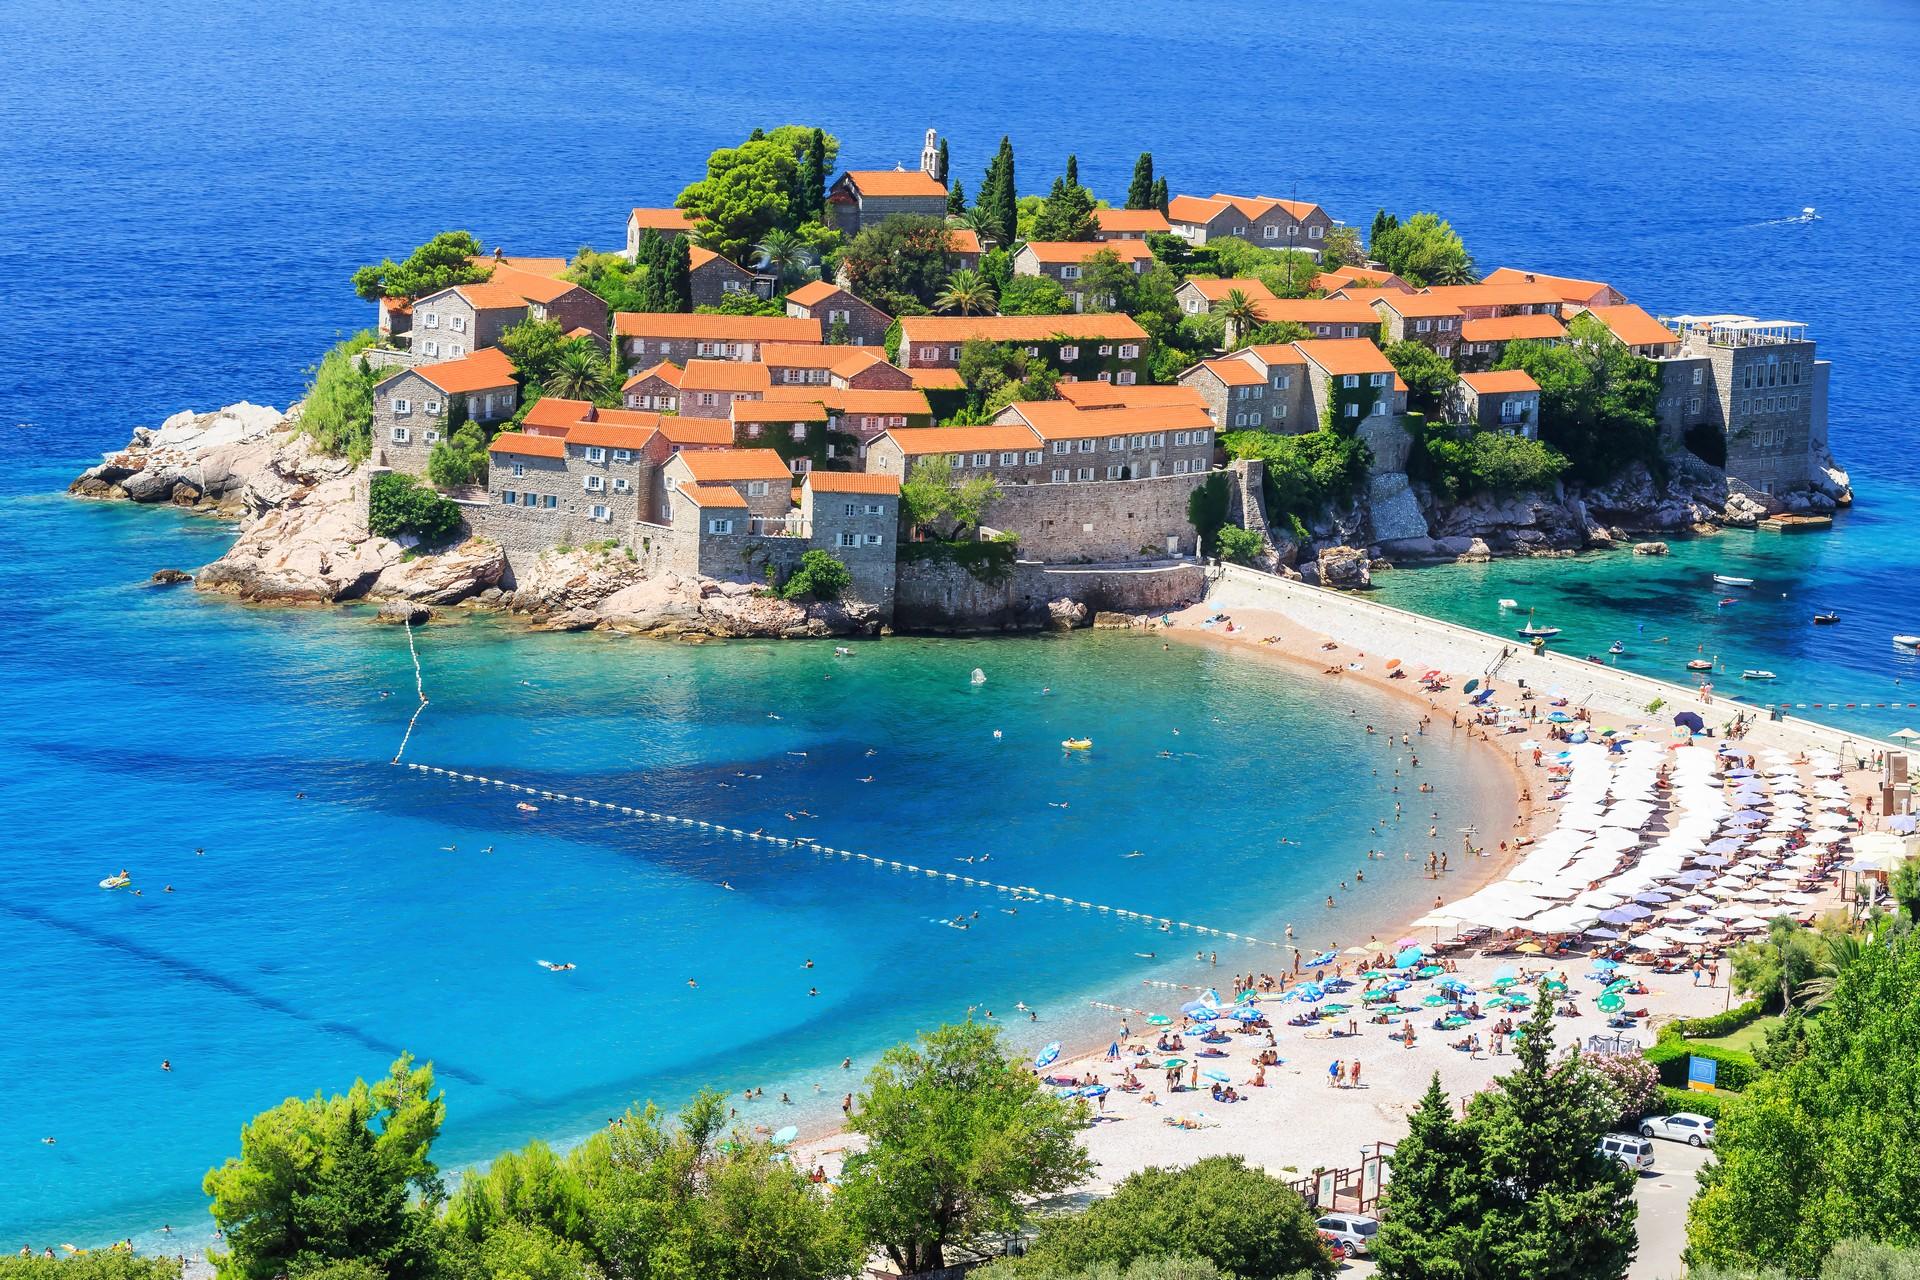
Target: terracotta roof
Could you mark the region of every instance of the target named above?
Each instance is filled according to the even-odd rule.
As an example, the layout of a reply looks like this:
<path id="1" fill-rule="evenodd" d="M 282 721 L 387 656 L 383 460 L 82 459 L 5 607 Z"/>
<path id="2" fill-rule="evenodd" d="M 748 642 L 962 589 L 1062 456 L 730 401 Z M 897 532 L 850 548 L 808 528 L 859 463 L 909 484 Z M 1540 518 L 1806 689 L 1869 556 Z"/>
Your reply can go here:
<path id="1" fill-rule="evenodd" d="M 1336 290 L 1351 287 L 1374 288 L 1404 293 L 1413 292 L 1395 274 L 1384 269 L 1362 268 L 1341 268 L 1331 272 L 1323 272 L 1315 277 L 1314 286 L 1329 293 Z"/>
<path id="2" fill-rule="evenodd" d="M 1086 411 L 1064 401 L 1013 402 L 1007 409 L 1020 415 L 1043 439 L 1069 439 L 1210 427 L 1214 424 L 1206 410 L 1198 405 L 1118 407 Z"/>
<path id="3" fill-rule="evenodd" d="M 786 294 L 788 302 L 807 307 L 817 304 L 837 295 L 847 294 L 847 291 L 830 282 L 822 280 L 814 280 Z"/>
<path id="4" fill-rule="evenodd" d="M 477 310 L 499 310 L 524 309 L 527 304 L 527 297 L 514 285 L 490 279 L 484 282 L 451 286 L 451 291 L 458 294 Z M 496 271 L 496 275 L 509 274 Z"/>
<path id="5" fill-rule="evenodd" d="M 579 422 L 569 427 L 564 438 L 566 444 L 637 450 L 644 449 L 656 433 L 652 425 L 620 425 L 604 422 Z"/>
<path id="6" fill-rule="evenodd" d="M 1380 318 L 1371 306 L 1361 300 L 1334 298 L 1320 299 L 1278 299 L 1262 302 L 1263 317 L 1269 322 L 1287 322 L 1307 324 L 1378 326 Z"/>
<path id="7" fill-rule="evenodd" d="M 714 252 L 696 245 L 689 245 L 689 271 L 697 271 L 716 262 L 722 263 L 726 267 L 745 276 L 752 276 L 751 272 L 741 265 Z"/>
<path id="8" fill-rule="evenodd" d="M 639 383 L 656 378 L 676 388 L 681 385 L 682 371 L 681 367 L 669 361 L 664 360 L 647 369 L 632 375 L 623 385 L 623 391 Z"/>
<path id="9" fill-rule="evenodd" d="M 877 473 L 812 470 L 807 473 L 802 484 L 817 493 L 840 493 L 874 495 L 898 495 L 900 488 L 900 477 Z"/>
<path id="10" fill-rule="evenodd" d="M 1171 226 L 1166 216 L 1156 209 L 1138 210 L 1105 208 L 1094 210 L 1096 225 L 1100 230 L 1110 232 L 1170 233 Z"/>
<path id="11" fill-rule="evenodd" d="M 718 508 L 722 507 L 747 508 L 747 502 L 732 485 L 723 483 L 698 484 L 682 482 L 677 489 L 697 506 L 704 508 Z"/>
<path id="12" fill-rule="evenodd" d="M 936 367 L 914 367 L 905 371 L 916 387 L 924 390 L 965 390 L 965 384 L 956 368 Z"/>
<path id="13" fill-rule="evenodd" d="M 1460 308 L 1452 303 L 1429 294 L 1409 293 L 1390 290 L 1368 290 L 1361 300 L 1389 308 L 1403 318 L 1458 317 L 1462 315 Z"/>
<path id="14" fill-rule="evenodd" d="M 1679 342 L 1678 336 L 1637 305 L 1622 304 L 1589 308 L 1591 312 L 1623 343 L 1630 346 L 1667 344 Z"/>
<path id="15" fill-rule="evenodd" d="M 904 343 L 958 343 L 974 339 L 996 342 L 1028 342 L 1049 341 L 1058 336 L 1069 341 L 1103 340 L 1145 343 L 1147 335 L 1132 318 L 1115 312 L 1037 316 L 917 316 L 900 318 Z"/>
<path id="16" fill-rule="evenodd" d="M 562 428 L 586 419 L 594 412 L 595 407 L 590 401 L 566 399 L 558 397 L 542 397 L 528 409 L 522 420 L 523 427 L 553 427 Z"/>
<path id="17" fill-rule="evenodd" d="M 536 257 L 509 255 L 480 254 L 471 256 L 470 261 L 475 264 L 544 277 L 557 278 L 569 267 L 569 260 L 564 257 Z"/>
<path id="18" fill-rule="evenodd" d="M 412 300 L 407 298 L 389 297 L 381 297 L 378 301 L 379 307 L 383 310 L 396 315 L 410 315 L 412 310 Z"/>
<path id="19" fill-rule="evenodd" d="M 679 446 L 730 447 L 733 442 L 733 429 L 731 423 L 720 419 L 698 418 L 681 415 L 662 415 L 657 428 L 659 435 L 671 444 Z"/>
<path id="20" fill-rule="evenodd" d="M 684 453 L 677 455 L 695 481 L 704 484 L 756 480 L 791 480 L 792 473 L 788 463 L 774 449 L 725 449 Z"/>
<path id="21" fill-rule="evenodd" d="M 1117 241 L 1028 241 L 1023 248 L 1039 262 L 1049 264 L 1065 264 L 1080 263 L 1100 253 L 1111 253 L 1124 263 L 1152 260 L 1152 250 L 1141 240 L 1121 240 Z"/>
<path id="22" fill-rule="evenodd" d="M 1090 409 L 1178 405 L 1204 405 L 1204 400 L 1195 389 L 1177 385 L 1140 385 L 1123 386 L 1095 381 L 1080 381 L 1059 383 L 1055 393 L 1064 401 Z"/>
<path id="23" fill-rule="evenodd" d="M 826 407 L 816 399 L 801 400 L 789 399 L 737 400 L 731 406 L 731 420 L 736 423 L 774 423 L 825 422 L 829 416 Z"/>
<path id="24" fill-rule="evenodd" d="M 1247 347 L 1237 354 L 1244 355 L 1253 355 L 1269 366 L 1278 365 L 1295 365 L 1304 363 L 1304 358 L 1295 344 L 1263 344 Z"/>
<path id="25" fill-rule="evenodd" d="M 615 334 L 622 337 L 719 341 L 755 341 L 817 344 L 822 336 L 819 320 L 800 317 L 770 316 L 737 316 L 709 313 L 620 312 L 615 314 Z"/>
<path id="26" fill-rule="evenodd" d="M 837 412 L 879 415 L 931 415 L 931 409 L 923 392 L 917 389 L 880 389 L 846 388 L 819 385 L 775 384 L 768 389 L 765 399 L 769 401 L 792 402 L 815 402 Z"/>
<path id="27" fill-rule="evenodd" d="M 586 420 L 596 422 L 616 425 L 654 427 L 662 420 L 663 415 L 657 412 L 648 410 L 632 410 L 620 408 L 596 408 Z"/>
<path id="28" fill-rule="evenodd" d="M 1473 372 L 1461 375 L 1461 382 L 1478 394 L 1491 394 L 1540 391 L 1537 382 L 1524 370 Z"/>
<path id="29" fill-rule="evenodd" d="M 851 180 L 864 197 L 912 197 L 921 196 L 946 197 L 947 188 L 930 176 L 918 170 L 846 170 L 843 177 Z"/>
<path id="30" fill-rule="evenodd" d="M 1297 220 L 1304 220 L 1321 207 L 1313 203 L 1266 197 L 1246 197 L 1215 193 L 1212 197 L 1176 196 L 1169 201 L 1168 217 L 1173 221 L 1194 224 L 1203 224 L 1211 221 L 1229 208 L 1233 208 L 1251 221 L 1266 215 L 1276 208 L 1282 209 Z"/>
<path id="31" fill-rule="evenodd" d="M 630 224 L 637 223 L 643 229 L 650 228 L 661 231 L 684 232 L 695 226 L 695 221 L 686 211 L 676 208 L 654 208 L 640 207 L 632 209 L 629 219 Z"/>
<path id="32" fill-rule="evenodd" d="M 531 435 L 518 432 L 507 432 L 495 437 L 489 446 L 488 452 L 559 459 L 565 456 L 565 442 L 562 437 Z"/>
<path id="33" fill-rule="evenodd" d="M 1519 284 L 1536 283 L 1555 291 L 1563 301 L 1589 305 L 1595 296 L 1611 291 L 1613 287 L 1605 282 L 1553 275 L 1501 266 L 1483 277 L 1483 284 Z"/>
<path id="34" fill-rule="evenodd" d="M 1229 207 L 1226 202 L 1179 194 L 1169 199 L 1167 215 L 1171 221 L 1189 224 L 1203 224 L 1209 222 Z"/>
<path id="35" fill-rule="evenodd" d="M 1461 327 L 1461 339 L 1470 342 L 1483 342 L 1531 339 L 1557 339 L 1566 337 L 1566 329 L 1555 316 L 1542 313 L 1465 320 Z"/>
<path id="36" fill-rule="evenodd" d="M 1244 360 L 1230 357 L 1221 359 L 1203 361 L 1196 367 L 1206 369 L 1227 386 L 1257 385 L 1265 383 L 1265 375 Z"/>
<path id="37" fill-rule="evenodd" d="M 770 372 L 766 364 L 727 360 L 693 359 L 686 362 L 678 384 L 683 391 L 764 391 L 771 385 Z"/>
<path id="38" fill-rule="evenodd" d="M 895 429 L 884 434 L 884 438 L 892 440 L 908 457 L 996 450 L 1030 450 L 1038 446 L 1038 437 L 1031 428 L 1021 425 L 1000 425 Z"/>
<path id="39" fill-rule="evenodd" d="M 984 251 L 977 232 L 971 228 L 955 228 L 949 230 L 948 243 L 950 251 L 957 253 L 979 255 Z"/>
<path id="40" fill-rule="evenodd" d="M 443 391 L 452 394 L 467 393 L 515 385 L 517 375 L 510 359 L 499 348 L 485 348 L 466 357 L 429 365 L 415 366 L 412 370 Z"/>
<path id="41" fill-rule="evenodd" d="M 1409 391 L 1409 388 L 1400 374 L 1396 371 L 1393 378 L 1393 388 L 1396 393 L 1405 394 Z"/>
<path id="42" fill-rule="evenodd" d="M 523 299 L 545 305 L 583 286 L 551 276 L 520 270 L 497 268 L 489 282 L 513 290 Z"/>
<path id="43" fill-rule="evenodd" d="M 1429 287 L 1421 293 L 1463 308 L 1492 306 L 1557 305 L 1563 302 L 1558 291 L 1543 285 L 1522 282 Z"/>
<path id="44" fill-rule="evenodd" d="M 1393 373 L 1393 367 L 1376 344 L 1366 339 L 1329 339 L 1303 341 L 1293 344 L 1300 354 L 1330 375 Z"/>
<path id="45" fill-rule="evenodd" d="M 1191 286 L 1212 304 L 1223 301 L 1230 292 L 1237 290 L 1253 300 L 1275 300 L 1276 295 L 1258 278 L 1196 278 L 1188 278 L 1185 284 Z"/>
<path id="46" fill-rule="evenodd" d="M 770 367 L 813 368 L 830 369 L 848 358 L 850 352 L 857 352 L 864 349 L 819 344 L 767 343 L 762 346 L 760 354 L 762 362 Z M 874 352 L 874 359 L 885 359 L 881 353 Z"/>

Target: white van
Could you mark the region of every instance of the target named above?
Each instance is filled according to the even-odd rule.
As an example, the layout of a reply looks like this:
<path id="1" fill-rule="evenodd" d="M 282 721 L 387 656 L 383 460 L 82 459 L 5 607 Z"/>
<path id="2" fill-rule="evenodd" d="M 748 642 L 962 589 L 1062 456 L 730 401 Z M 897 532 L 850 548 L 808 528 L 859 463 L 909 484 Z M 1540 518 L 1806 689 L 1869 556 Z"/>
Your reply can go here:
<path id="1" fill-rule="evenodd" d="M 1637 1135 L 1617 1133 L 1606 1135 L 1599 1144 L 1598 1149 L 1601 1154 L 1616 1158 L 1630 1169 L 1638 1173 L 1653 1170 L 1655 1161 L 1652 1143 L 1647 1138 Z"/>

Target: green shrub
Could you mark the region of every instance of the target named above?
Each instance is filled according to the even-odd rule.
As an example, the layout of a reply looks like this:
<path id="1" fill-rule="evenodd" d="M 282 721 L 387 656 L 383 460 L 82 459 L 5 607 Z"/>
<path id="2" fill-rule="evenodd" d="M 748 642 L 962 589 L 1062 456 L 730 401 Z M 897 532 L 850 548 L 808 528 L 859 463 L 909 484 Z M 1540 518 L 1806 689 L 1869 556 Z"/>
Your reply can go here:
<path id="1" fill-rule="evenodd" d="M 983 585 L 994 586 L 1005 582 L 1012 574 L 1018 552 L 1016 535 L 1002 533 L 990 539 L 975 542 L 932 540 L 900 543 L 897 554 L 901 562 L 956 563 Z"/>
<path id="2" fill-rule="evenodd" d="M 1265 464 L 1265 487 L 1270 517 L 1311 515 L 1328 503 L 1351 497 L 1364 481 L 1370 457 L 1367 447 L 1356 438 L 1334 431 L 1320 430 L 1297 435 L 1279 435 L 1257 430 L 1227 432 L 1219 438 L 1229 458 L 1260 458 Z"/>
<path id="3" fill-rule="evenodd" d="M 1661 1082 L 1670 1087 L 1685 1088 L 1688 1077 L 1688 1057 L 1695 1056 L 1712 1060 L 1719 1064 L 1717 1071 L 1717 1088 L 1739 1092 L 1761 1073 L 1751 1054 L 1692 1041 L 1664 1029 L 1661 1037 L 1644 1055 L 1659 1070 Z"/>
<path id="4" fill-rule="evenodd" d="M 428 464 L 428 477 L 435 486 L 445 489 L 485 482 L 489 457 L 482 428 L 470 422 L 460 426 L 448 437 L 436 443 L 430 452 Z"/>
<path id="5" fill-rule="evenodd" d="M 851 584 L 852 576 L 845 564 L 824 550 L 813 549 L 804 553 L 796 570 L 786 583 L 781 592 L 783 598 L 790 601 L 805 598 L 811 598 L 824 601 L 837 599 Z"/>
<path id="6" fill-rule="evenodd" d="M 1409 472 L 1427 483 L 1441 498 L 1451 501 L 1481 493 L 1507 494 L 1550 487 L 1567 469 L 1567 460 L 1556 449 L 1538 440 L 1427 420 L 1408 414 L 1407 427 L 1415 442 L 1409 456 Z"/>
<path id="7" fill-rule="evenodd" d="M 1214 554 L 1217 550 L 1217 538 L 1226 519 L 1229 503 L 1227 474 L 1221 470 L 1209 474 L 1203 482 L 1190 492 L 1187 505 L 1187 518 L 1197 533 L 1203 554 Z"/>
<path id="8" fill-rule="evenodd" d="M 1239 564 L 1251 564 L 1263 551 L 1265 543 L 1261 535 L 1251 530 L 1229 525 L 1218 529 L 1216 542 L 1218 554 L 1224 559 Z"/>
<path id="9" fill-rule="evenodd" d="M 1719 1123 L 1728 1101 L 1728 1095 L 1720 1093 L 1707 1093 L 1663 1084 L 1660 1089 L 1660 1105 L 1669 1113 L 1685 1111 L 1704 1116 Z"/>
<path id="10" fill-rule="evenodd" d="M 373 534 L 384 537 L 413 536 L 426 543 L 441 542 L 451 535 L 461 526 L 461 515 L 458 507 L 412 477 L 400 472 L 383 472 L 373 478 L 370 485 L 368 527 Z"/>
<path id="11" fill-rule="evenodd" d="M 174 1257 L 150 1257 L 108 1249 L 90 1251 L 66 1257 L 18 1256 L 0 1258 L 0 1280 L 178 1280 L 182 1273 L 182 1264 Z"/>
<path id="12" fill-rule="evenodd" d="M 1725 1036 L 1750 1024 L 1765 1015 L 1765 1001 L 1756 998 L 1718 1013 L 1701 1017 L 1675 1020 L 1663 1028 L 1663 1033 L 1669 1032 L 1691 1038 L 1709 1038 Z"/>
<path id="13" fill-rule="evenodd" d="M 312 370 L 298 429 L 313 440 L 315 448 L 327 455 L 344 457 L 357 464 L 370 454 L 374 386 L 384 372 L 370 368 L 361 354 L 375 342 L 376 333 L 365 329 L 335 344 Z"/>

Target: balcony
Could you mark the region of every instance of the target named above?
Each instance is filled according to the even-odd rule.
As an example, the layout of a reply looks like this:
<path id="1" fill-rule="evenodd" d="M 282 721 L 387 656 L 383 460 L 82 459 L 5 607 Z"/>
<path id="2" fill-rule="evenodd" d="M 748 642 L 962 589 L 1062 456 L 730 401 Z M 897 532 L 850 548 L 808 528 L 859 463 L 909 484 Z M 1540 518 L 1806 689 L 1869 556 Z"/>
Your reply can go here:
<path id="1" fill-rule="evenodd" d="M 749 517 L 746 532 L 750 536 L 806 539 L 810 537 L 809 523 L 798 515 L 791 515 L 783 518 L 767 517 Z"/>
<path id="2" fill-rule="evenodd" d="M 1804 323 L 1784 320 L 1762 320 L 1740 315 L 1661 316 L 1659 320 L 1685 342 L 1702 342 L 1710 346 L 1730 348 L 1777 345 L 1808 342 L 1807 327 Z"/>

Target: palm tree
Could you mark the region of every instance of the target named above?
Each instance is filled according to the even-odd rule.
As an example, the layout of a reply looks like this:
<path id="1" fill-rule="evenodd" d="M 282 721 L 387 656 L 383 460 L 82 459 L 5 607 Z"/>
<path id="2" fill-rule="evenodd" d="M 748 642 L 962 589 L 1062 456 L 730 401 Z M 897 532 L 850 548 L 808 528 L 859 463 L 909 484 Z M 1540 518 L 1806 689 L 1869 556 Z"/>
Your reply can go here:
<path id="1" fill-rule="evenodd" d="M 757 270 L 774 274 L 782 292 L 791 283 L 803 278 L 810 264 L 810 256 L 803 242 L 792 233 L 780 228 L 769 231 L 754 247 L 754 263 Z"/>
<path id="2" fill-rule="evenodd" d="M 595 401 L 606 395 L 609 386 L 608 365 L 589 341 L 578 341 L 569 345 L 562 351 L 545 389 L 548 394 L 567 399 Z"/>
<path id="3" fill-rule="evenodd" d="M 1824 929 L 1819 933 L 1813 962 L 1814 974 L 1799 985 L 1796 992 L 1804 1007 L 1817 1007 L 1831 998 L 1838 980 L 1845 970 L 1864 956 L 1868 943 L 1860 934 Z"/>
<path id="4" fill-rule="evenodd" d="M 1462 259 L 1456 259 L 1439 268 L 1434 274 L 1433 284 L 1445 286 L 1465 285 L 1475 283 L 1477 279 L 1472 262 Z"/>
<path id="5" fill-rule="evenodd" d="M 1261 308 L 1258 303 L 1241 289 L 1230 289 L 1213 310 L 1224 320 L 1228 349 L 1237 347 L 1240 336 L 1262 322 Z"/>
<path id="6" fill-rule="evenodd" d="M 936 297 L 933 304 L 940 311 L 959 311 L 962 315 L 993 314 L 997 308 L 997 295 L 991 282 L 976 269 L 962 269 L 951 274 L 944 289 Z"/>
<path id="7" fill-rule="evenodd" d="M 976 232 L 984 246 L 1003 241 L 1005 237 L 1004 230 L 993 217 L 977 207 L 956 215 L 948 215 L 947 222 L 949 227 L 957 229 L 970 229 Z"/>

